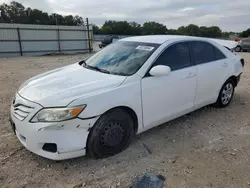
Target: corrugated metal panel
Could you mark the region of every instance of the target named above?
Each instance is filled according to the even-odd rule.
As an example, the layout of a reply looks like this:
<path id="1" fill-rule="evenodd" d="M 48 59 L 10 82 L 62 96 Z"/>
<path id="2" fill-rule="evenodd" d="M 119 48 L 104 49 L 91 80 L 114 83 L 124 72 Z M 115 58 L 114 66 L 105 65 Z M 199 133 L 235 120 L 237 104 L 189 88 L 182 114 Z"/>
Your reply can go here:
<path id="1" fill-rule="evenodd" d="M 26 52 L 22 54 L 25 56 L 38 56 L 45 55 L 53 53 L 57 53 L 57 51 L 51 51 L 47 50 L 49 51 L 34 52 Z"/>
<path id="2" fill-rule="evenodd" d="M 10 24 L 0 23 L 0 28 L 17 28 L 34 29 L 53 29 L 55 30 L 59 28 L 60 29 L 78 30 L 80 29 L 85 30 L 86 30 L 86 26 L 67 26 L 51 25 L 38 25 L 22 24 Z"/>
<path id="3" fill-rule="evenodd" d="M 84 39 L 86 40 L 88 38 L 87 33 L 86 31 L 60 31 L 60 39 L 64 40 L 69 39 Z"/>
<path id="4" fill-rule="evenodd" d="M 88 51 L 89 46 L 88 39 L 88 33 L 85 26 L 62 26 L 40 25 L 36 25 L 14 24 L 0 24 L 0 57 L 15 56 L 21 54 L 20 49 L 20 45 L 22 49 L 23 55 L 41 55 L 60 51 L 66 53 L 71 53 L 83 51 Z M 20 34 L 20 42 L 19 44 L 18 29 Z M 94 35 L 91 32 L 90 36 Z M 57 40 L 60 39 L 60 42 Z"/>
<path id="5" fill-rule="evenodd" d="M 87 49 L 88 47 L 88 43 L 85 42 L 87 41 L 62 41 L 60 42 L 61 46 L 61 50 L 65 50 L 80 49 Z"/>
<path id="6" fill-rule="evenodd" d="M 51 41 L 47 42 L 41 41 L 37 42 L 32 41 L 28 42 L 22 42 L 22 44 L 23 52 L 28 51 L 39 51 L 50 50 L 54 50 L 59 51 L 58 44 L 58 42 L 56 41 Z"/>
<path id="7" fill-rule="evenodd" d="M 20 53 L 0 53 L 0 58 L 11 57 L 13 57 L 20 56 Z"/>
<path id="8" fill-rule="evenodd" d="M 0 40 L 18 40 L 17 30 L 15 29 L 0 29 Z"/>
<path id="9" fill-rule="evenodd" d="M 17 42 L 0 42 L 0 52 L 18 52 L 20 51 L 19 47 L 19 43 Z"/>
<path id="10" fill-rule="evenodd" d="M 22 29 L 20 30 L 21 40 L 57 40 L 57 31 L 53 30 L 28 30 Z"/>

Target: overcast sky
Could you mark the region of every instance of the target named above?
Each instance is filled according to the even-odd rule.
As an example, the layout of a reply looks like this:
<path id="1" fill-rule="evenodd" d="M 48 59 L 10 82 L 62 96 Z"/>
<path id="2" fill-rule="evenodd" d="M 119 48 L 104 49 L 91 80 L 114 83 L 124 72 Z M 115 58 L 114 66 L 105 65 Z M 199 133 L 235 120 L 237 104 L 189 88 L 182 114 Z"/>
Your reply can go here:
<path id="1" fill-rule="evenodd" d="M 169 28 L 177 28 L 182 25 L 195 24 L 202 26 L 206 26 L 219 25 L 223 30 L 230 31 L 241 31 L 250 28 L 250 0 L 15 0 L 26 6 L 30 6 L 32 8 L 36 8 L 50 13 L 55 12 L 65 15 L 70 14 L 83 16 L 83 18 L 88 17 L 92 23 L 101 26 L 105 20 L 120 20 L 135 21 L 139 23 L 143 23 L 147 21 L 156 21 L 165 24 Z M 12 0 L 0 0 L 0 2 L 9 2 Z"/>

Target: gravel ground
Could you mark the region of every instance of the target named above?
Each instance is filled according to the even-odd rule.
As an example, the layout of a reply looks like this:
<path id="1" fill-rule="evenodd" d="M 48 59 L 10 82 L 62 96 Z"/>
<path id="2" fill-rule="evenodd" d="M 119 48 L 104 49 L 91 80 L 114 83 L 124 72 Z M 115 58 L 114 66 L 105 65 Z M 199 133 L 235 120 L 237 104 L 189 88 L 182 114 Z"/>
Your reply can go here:
<path id="1" fill-rule="evenodd" d="M 229 107 L 222 109 L 216 109 L 209 107 L 203 108 L 192 113 L 165 124 L 161 125 L 138 136 L 127 150 L 115 156 L 105 159 L 95 160 L 88 157 L 82 157 L 75 159 L 57 162 L 45 159 L 34 154 L 26 150 L 19 142 L 12 132 L 8 119 L 11 97 L 23 81 L 39 73 L 58 67 L 73 63 L 85 56 L 81 54 L 68 56 L 20 57 L 16 58 L 0 59 L 0 98 L 1 102 L 0 115 L 1 120 L 0 133 L 0 187 L 28 187 L 32 188 L 41 187 L 71 188 L 82 183 L 84 187 L 129 187 L 133 178 L 138 175 L 141 175 L 146 172 L 151 172 L 163 175 L 166 179 L 165 186 L 169 188 L 205 188 L 209 187 L 222 188 L 233 188 L 250 187 L 250 165 L 249 161 L 250 151 L 250 120 L 248 117 L 250 113 L 250 53 L 242 53 L 241 55 L 245 58 L 246 62 L 245 70 L 240 83 L 236 90 L 236 94 L 232 103 Z M 143 144 L 144 144 L 153 152 L 150 154 Z"/>

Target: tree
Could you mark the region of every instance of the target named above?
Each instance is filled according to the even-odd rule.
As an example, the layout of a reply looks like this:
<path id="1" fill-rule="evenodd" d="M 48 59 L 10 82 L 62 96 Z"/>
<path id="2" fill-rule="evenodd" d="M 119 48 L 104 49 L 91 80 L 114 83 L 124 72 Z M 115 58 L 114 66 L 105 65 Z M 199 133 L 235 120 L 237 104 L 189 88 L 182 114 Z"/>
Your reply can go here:
<path id="1" fill-rule="evenodd" d="M 172 35 L 179 35 L 178 31 L 175 29 L 169 29 L 167 32 L 167 34 Z"/>
<path id="2" fill-rule="evenodd" d="M 110 21 L 105 21 L 105 22 L 102 27 L 101 30 L 103 34 L 110 34 L 123 35 L 127 35 L 131 34 L 132 27 L 131 26 L 127 21 L 116 21 L 108 20 Z"/>
<path id="3" fill-rule="evenodd" d="M 79 26 L 84 24 L 83 18 L 77 15 L 75 16 L 74 17 L 74 21 L 75 25 Z"/>
<path id="4" fill-rule="evenodd" d="M 181 35 L 185 35 L 196 36 L 200 36 L 200 29 L 197 25 L 191 24 L 187 26 L 182 26 L 178 28 L 177 33 Z"/>
<path id="5" fill-rule="evenodd" d="M 211 36 L 210 34 L 210 37 L 214 38 L 217 37 L 221 37 L 222 36 L 222 32 L 220 28 L 217 26 L 213 26 L 209 28 Z"/>
<path id="6" fill-rule="evenodd" d="M 97 25 L 93 25 L 92 27 L 93 29 L 93 33 L 96 34 L 101 34 L 101 32 L 98 26 Z"/>
<path id="7" fill-rule="evenodd" d="M 69 16 L 65 16 L 64 19 L 64 24 L 62 25 L 67 25 L 71 26 L 75 25 L 75 21 L 73 16 L 71 15 L 67 15 Z"/>
<path id="8" fill-rule="evenodd" d="M 165 26 L 162 24 L 155 22 L 145 22 L 142 27 L 142 34 L 147 35 L 163 34 L 166 34 L 167 33 L 167 29 L 166 26 Z"/>
<path id="9" fill-rule="evenodd" d="M 142 30 L 141 25 L 135 22 L 130 22 L 129 24 L 131 28 L 129 29 L 131 29 L 131 33 L 129 34 L 134 35 L 141 35 Z"/>
<path id="10" fill-rule="evenodd" d="M 22 4 L 13 1 L 13 2 L 10 3 L 10 5 L 6 4 L 2 4 L 0 7 L 1 13 L 3 18 L 3 22 L 8 23 L 15 23 L 16 20 L 18 23 L 22 23 L 23 22 L 23 18 L 26 16 L 24 11 L 25 9 L 25 8 Z"/>
<path id="11" fill-rule="evenodd" d="M 74 17 L 71 15 L 65 16 L 58 14 L 54 13 L 50 15 L 47 13 L 37 9 L 32 9 L 29 7 L 25 9 L 25 7 L 20 3 L 13 1 L 9 4 L 5 4 L 5 3 L 0 5 L 1 16 L 0 19 L 0 23 L 11 23 L 32 24 L 36 24 L 63 25 L 81 25 L 84 23 L 82 17 L 78 16 L 74 16 Z"/>
<path id="12" fill-rule="evenodd" d="M 25 11 L 27 12 L 26 13 L 28 14 L 27 19 L 28 17 L 28 21 L 25 23 L 41 24 L 49 24 L 49 16 L 48 14 L 37 9 L 29 9 Z"/>
<path id="13" fill-rule="evenodd" d="M 246 30 L 241 33 L 240 32 L 240 37 L 249 37 L 250 35 L 250 28 Z"/>

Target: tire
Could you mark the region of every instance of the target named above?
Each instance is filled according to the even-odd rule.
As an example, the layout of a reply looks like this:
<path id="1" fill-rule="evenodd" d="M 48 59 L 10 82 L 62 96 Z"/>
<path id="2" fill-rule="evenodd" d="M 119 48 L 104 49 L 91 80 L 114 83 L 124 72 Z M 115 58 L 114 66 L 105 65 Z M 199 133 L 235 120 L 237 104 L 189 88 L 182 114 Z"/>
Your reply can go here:
<path id="1" fill-rule="evenodd" d="M 241 46 L 237 46 L 236 48 L 235 46 L 235 51 L 237 52 L 241 52 L 242 49 Z"/>
<path id="2" fill-rule="evenodd" d="M 121 109 L 116 109 L 102 115 L 97 121 L 91 130 L 88 138 L 87 147 L 87 153 L 91 156 L 95 158 L 103 158 L 111 156 L 119 153 L 124 150 L 130 145 L 131 141 L 134 136 L 134 122 L 131 116 L 125 111 Z"/>
<path id="3" fill-rule="evenodd" d="M 218 108 L 223 108 L 228 106 L 231 102 L 233 98 L 234 94 L 235 86 L 236 86 L 235 82 L 231 79 L 227 80 L 224 84 L 221 89 L 217 100 L 215 104 L 213 105 Z"/>

